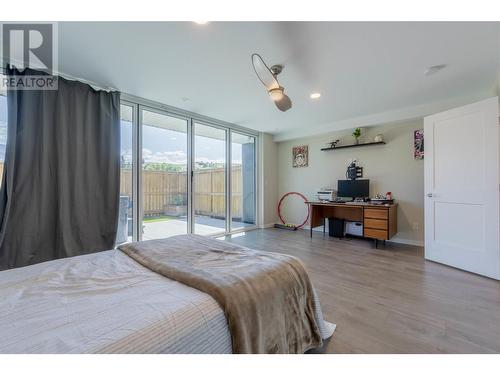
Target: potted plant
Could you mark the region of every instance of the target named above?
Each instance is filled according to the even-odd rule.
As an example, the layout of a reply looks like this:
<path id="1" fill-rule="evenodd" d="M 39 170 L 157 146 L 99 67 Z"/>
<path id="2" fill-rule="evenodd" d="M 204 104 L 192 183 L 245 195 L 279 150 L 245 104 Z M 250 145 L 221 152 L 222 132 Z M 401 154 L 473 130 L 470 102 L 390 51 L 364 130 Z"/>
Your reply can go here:
<path id="1" fill-rule="evenodd" d="M 355 139 L 355 144 L 359 144 L 359 138 L 361 135 L 361 130 L 360 128 L 356 128 L 353 132 L 352 134 Z"/>
<path id="2" fill-rule="evenodd" d="M 170 204 L 165 204 L 164 214 L 168 216 L 176 216 L 174 217 L 182 216 L 186 215 L 187 210 L 186 208 L 185 199 L 184 195 L 180 194 L 175 194 L 177 195 L 172 196 Z"/>

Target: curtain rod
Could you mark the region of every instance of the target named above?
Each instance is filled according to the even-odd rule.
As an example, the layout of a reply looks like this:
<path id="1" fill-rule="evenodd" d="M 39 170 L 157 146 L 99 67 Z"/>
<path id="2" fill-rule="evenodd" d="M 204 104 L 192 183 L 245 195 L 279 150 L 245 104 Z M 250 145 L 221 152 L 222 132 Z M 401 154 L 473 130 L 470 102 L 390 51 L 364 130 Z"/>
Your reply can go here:
<path id="1" fill-rule="evenodd" d="M 57 75 L 68 80 L 74 81 L 78 81 L 89 85 L 95 89 L 97 89 L 107 91 L 121 91 L 116 88 L 110 86 L 104 87 L 99 84 L 92 81 L 81 78 L 75 77 L 62 73 L 58 73 Z"/>
<path id="2" fill-rule="evenodd" d="M 75 77 L 58 71 L 53 73 L 53 75 L 58 76 L 71 81 L 78 81 L 89 85 L 93 88 L 98 90 L 111 91 L 121 91 L 111 86 L 109 86 L 105 87 L 95 82 L 85 79 L 77 77 Z M 3 65 L 1 68 L 1 73 L 6 76 L 6 69 Z"/>

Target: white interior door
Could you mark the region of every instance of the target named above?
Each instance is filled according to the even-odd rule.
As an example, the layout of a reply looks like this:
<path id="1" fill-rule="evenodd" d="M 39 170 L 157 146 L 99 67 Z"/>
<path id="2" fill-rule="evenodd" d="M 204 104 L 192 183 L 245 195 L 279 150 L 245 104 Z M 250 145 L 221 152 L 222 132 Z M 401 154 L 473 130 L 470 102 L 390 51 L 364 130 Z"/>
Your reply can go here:
<path id="1" fill-rule="evenodd" d="M 499 234 L 500 230 L 499 179 L 500 160 L 499 155 L 499 140 L 498 97 L 469 105 L 426 117 L 424 121 L 425 151 L 425 258 L 431 260 L 494 278 L 500 280 L 500 249 Z"/>

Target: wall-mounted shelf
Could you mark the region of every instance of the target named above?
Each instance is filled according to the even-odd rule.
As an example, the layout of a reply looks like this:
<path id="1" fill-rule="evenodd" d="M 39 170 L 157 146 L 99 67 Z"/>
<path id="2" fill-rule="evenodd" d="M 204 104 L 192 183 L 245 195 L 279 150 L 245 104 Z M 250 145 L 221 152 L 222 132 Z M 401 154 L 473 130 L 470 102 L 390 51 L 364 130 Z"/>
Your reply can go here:
<path id="1" fill-rule="evenodd" d="M 385 141 L 382 141 L 378 142 L 374 142 L 364 143 L 345 145 L 339 145 L 341 146 L 322 148 L 321 151 L 327 151 L 341 149 L 345 148 L 358 147 L 375 145 L 379 145 L 386 144 L 386 142 Z"/>

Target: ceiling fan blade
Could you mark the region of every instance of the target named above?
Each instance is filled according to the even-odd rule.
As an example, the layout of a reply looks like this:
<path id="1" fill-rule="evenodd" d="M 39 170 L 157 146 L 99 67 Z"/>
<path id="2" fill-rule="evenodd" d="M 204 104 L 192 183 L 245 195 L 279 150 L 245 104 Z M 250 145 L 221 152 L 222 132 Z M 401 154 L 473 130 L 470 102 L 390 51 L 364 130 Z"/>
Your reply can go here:
<path id="1" fill-rule="evenodd" d="M 262 59 L 260 55 L 256 54 L 252 54 L 251 59 L 252 57 L 252 64 L 255 72 L 261 82 L 266 87 L 268 91 L 272 89 L 279 88 L 279 84 L 277 80 L 269 68 Z"/>
<path id="2" fill-rule="evenodd" d="M 291 108 L 292 106 L 292 102 L 290 98 L 287 95 L 283 94 L 283 96 L 281 100 L 277 101 L 274 102 L 278 109 L 284 112 Z"/>

